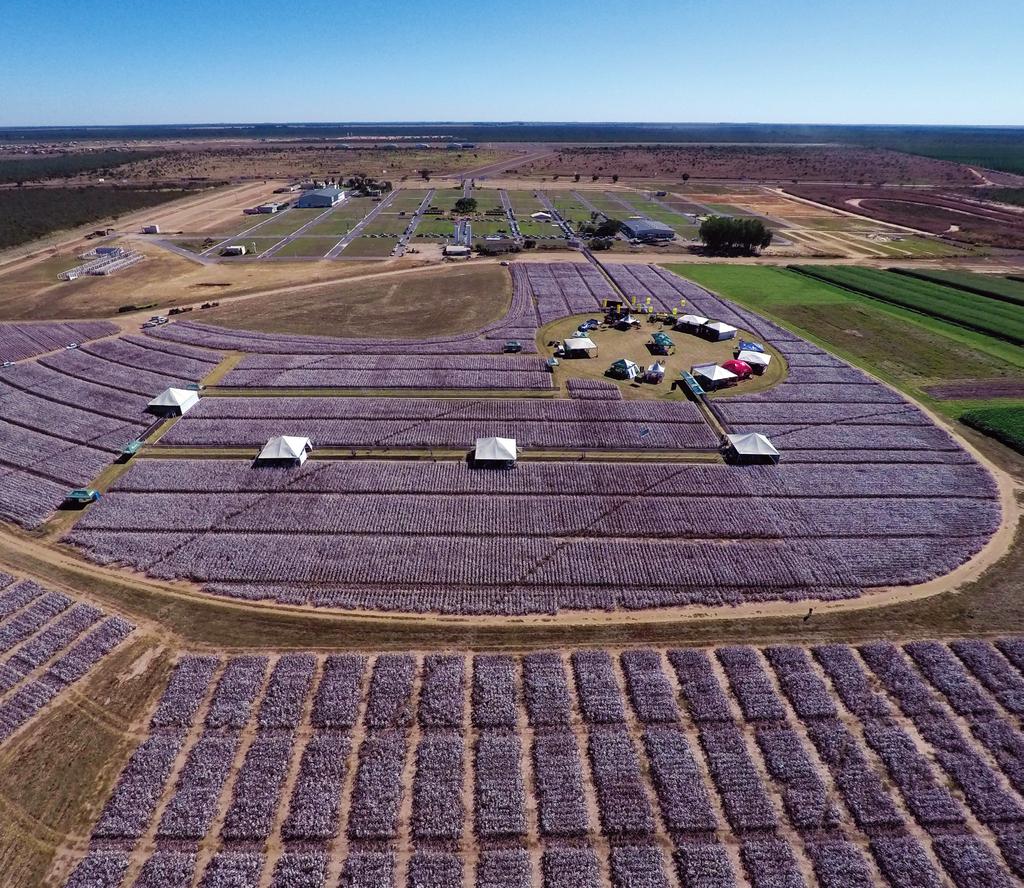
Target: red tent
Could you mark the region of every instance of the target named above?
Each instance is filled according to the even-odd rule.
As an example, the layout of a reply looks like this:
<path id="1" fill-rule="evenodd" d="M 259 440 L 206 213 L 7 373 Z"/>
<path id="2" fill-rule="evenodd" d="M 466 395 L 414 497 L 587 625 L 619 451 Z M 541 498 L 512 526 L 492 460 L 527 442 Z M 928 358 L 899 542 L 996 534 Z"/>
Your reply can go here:
<path id="1" fill-rule="evenodd" d="M 735 359 L 730 359 L 720 365 L 742 379 L 752 376 L 752 368 L 748 363 Z"/>

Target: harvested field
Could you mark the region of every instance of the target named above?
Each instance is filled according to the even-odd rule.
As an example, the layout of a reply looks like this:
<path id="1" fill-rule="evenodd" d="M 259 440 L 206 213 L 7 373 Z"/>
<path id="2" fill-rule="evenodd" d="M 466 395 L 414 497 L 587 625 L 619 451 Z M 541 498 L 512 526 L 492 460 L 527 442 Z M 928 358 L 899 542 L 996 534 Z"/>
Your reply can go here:
<path id="1" fill-rule="evenodd" d="M 977 179 L 965 165 L 885 150 L 837 146 L 794 146 L 696 145 L 681 147 L 667 146 L 602 148 L 596 147 L 562 148 L 548 157 L 525 164 L 518 170 L 523 175 L 598 176 L 610 178 L 614 173 L 622 177 L 664 178 L 686 174 L 692 179 L 746 179 L 763 182 L 800 180 L 809 181 L 863 181 L 904 184 L 977 185 Z"/>
<path id="2" fill-rule="evenodd" d="M 0 273 L 0 320 L 32 320 L 82 318 L 114 315 L 119 307 L 126 304 L 153 305 L 158 309 L 262 292 L 299 291 L 323 283 L 417 267 L 411 259 L 393 263 L 327 262 L 313 263 L 255 263 L 245 260 L 207 265 L 192 262 L 159 246 L 137 240 L 122 240 L 120 244 L 141 251 L 148 257 L 145 261 L 110 277 L 85 276 L 70 282 L 59 282 L 56 278 L 58 271 L 82 262 L 73 256 L 47 259 Z M 270 239 L 267 247 L 278 241 Z"/>
<path id="3" fill-rule="evenodd" d="M 502 316 L 507 309 L 511 291 L 507 274 L 498 266 L 489 265 L 406 275 L 379 282 L 371 279 L 316 288 L 283 299 L 277 296 L 255 297 L 234 305 L 226 304 L 203 315 L 203 322 L 232 329 L 333 336 L 418 338 L 475 329 Z"/>
<path id="4" fill-rule="evenodd" d="M 1016 379 L 995 380 L 987 379 L 973 379 L 957 380 L 929 386 L 924 386 L 923 390 L 931 397 L 942 400 L 985 400 L 995 398 L 1009 398 L 1024 399 L 1024 377 Z"/>

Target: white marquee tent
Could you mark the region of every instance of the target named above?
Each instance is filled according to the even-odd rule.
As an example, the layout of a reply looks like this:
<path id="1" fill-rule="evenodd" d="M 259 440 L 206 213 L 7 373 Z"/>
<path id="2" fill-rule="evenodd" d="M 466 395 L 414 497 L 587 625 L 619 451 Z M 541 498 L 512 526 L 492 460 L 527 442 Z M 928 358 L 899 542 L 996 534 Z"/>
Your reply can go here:
<path id="1" fill-rule="evenodd" d="M 676 328 L 685 327 L 697 328 L 702 327 L 708 322 L 708 318 L 693 314 L 684 314 L 677 319 L 675 324 Z"/>
<path id="2" fill-rule="evenodd" d="M 597 353 L 597 346 L 595 342 L 588 337 L 572 337 L 564 340 L 563 347 L 566 356 L 576 356 L 583 355 L 590 357 Z"/>
<path id="3" fill-rule="evenodd" d="M 733 338 L 737 332 L 737 328 L 733 326 L 717 321 L 705 324 L 705 328 L 715 340 L 720 341 Z"/>
<path id="4" fill-rule="evenodd" d="M 747 350 L 740 350 L 737 354 L 737 360 L 743 361 L 755 369 L 759 367 L 763 369 L 768 367 L 771 361 L 771 354 Z"/>
<path id="5" fill-rule="evenodd" d="M 738 378 L 736 374 L 721 366 L 713 363 L 694 365 L 691 369 L 691 373 L 694 377 L 704 380 L 702 384 L 705 389 L 714 389 L 726 384 Z"/>
<path id="6" fill-rule="evenodd" d="M 759 433 L 746 433 L 744 434 L 732 434 L 726 435 L 729 448 L 740 462 L 764 462 L 777 463 L 781 455 L 767 437 Z"/>
<path id="7" fill-rule="evenodd" d="M 198 403 L 199 399 L 198 392 L 186 389 L 168 388 L 149 402 L 147 408 L 150 412 L 167 416 L 183 415 Z"/>
<path id="8" fill-rule="evenodd" d="M 301 465 L 306 461 L 307 455 L 312 449 L 309 437 L 287 436 L 277 436 L 270 439 L 261 451 L 257 458 L 257 462 L 291 462 Z"/>
<path id="9" fill-rule="evenodd" d="M 484 437 L 476 439 L 474 458 L 474 462 L 483 462 L 514 463 L 517 458 L 516 439 L 497 437 Z"/>

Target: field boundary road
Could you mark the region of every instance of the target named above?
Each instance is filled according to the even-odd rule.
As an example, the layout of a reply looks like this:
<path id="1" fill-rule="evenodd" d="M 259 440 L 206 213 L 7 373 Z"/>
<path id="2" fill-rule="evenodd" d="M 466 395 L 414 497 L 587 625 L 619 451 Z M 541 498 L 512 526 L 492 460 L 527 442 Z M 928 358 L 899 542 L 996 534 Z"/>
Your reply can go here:
<path id="1" fill-rule="evenodd" d="M 401 189 L 396 189 L 386 196 L 368 213 L 323 256 L 327 259 L 337 259 L 342 252 L 356 237 L 360 236 L 365 227 L 387 208 L 401 191 Z"/>
<path id="2" fill-rule="evenodd" d="M 517 218 L 510 197 L 505 189 L 499 189 L 499 196 L 511 230 L 514 236 L 517 240 L 521 240 L 522 236 L 519 227 Z"/>
<path id="3" fill-rule="evenodd" d="M 567 238 L 569 247 L 574 248 L 579 246 L 580 241 L 568 222 L 563 217 L 545 191 L 542 190 L 537 192 L 538 198 L 555 221 L 563 231 Z"/>
<path id="4" fill-rule="evenodd" d="M 416 210 L 406 230 L 401 236 L 397 244 L 392 253 L 393 256 L 398 257 L 403 256 L 407 247 L 422 219 L 424 211 L 429 207 L 435 193 L 436 189 L 431 188 L 427 193 Z"/>
<path id="5" fill-rule="evenodd" d="M 457 174 L 457 178 L 461 181 L 474 178 L 485 178 L 493 173 L 503 173 L 514 169 L 524 164 L 542 159 L 556 153 L 550 150 L 528 152 L 517 158 L 509 158 Z"/>
<path id="6" fill-rule="evenodd" d="M 271 258 L 288 244 L 300 237 L 307 231 L 324 219 L 331 215 L 349 202 L 348 197 L 333 206 L 326 209 L 323 213 L 319 214 L 296 230 L 285 236 L 279 241 L 257 256 L 261 259 Z"/>
<path id="7" fill-rule="evenodd" d="M 236 234 L 232 235 L 203 251 L 200 255 L 205 257 L 218 250 L 239 240 L 272 221 L 278 219 L 283 215 L 291 211 L 294 207 L 289 207 L 279 213 L 267 214 L 261 221 L 256 223 L 252 226 Z"/>

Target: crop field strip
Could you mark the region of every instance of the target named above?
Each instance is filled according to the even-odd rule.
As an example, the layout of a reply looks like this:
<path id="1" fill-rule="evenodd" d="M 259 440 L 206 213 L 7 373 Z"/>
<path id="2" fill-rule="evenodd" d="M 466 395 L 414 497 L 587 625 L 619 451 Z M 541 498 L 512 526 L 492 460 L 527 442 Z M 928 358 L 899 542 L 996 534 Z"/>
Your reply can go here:
<path id="1" fill-rule="evenodd" d="M 322 357 L 306 355 L 251 355 L 246 357 L 220 380 L 218 385 L 225 387 L 345 387 L 443 389 L 552 389 L 552 378 L 542 358 L 514 355 L 444 355 L 381 354 L 377 355 L 330 356 Z"/>
<path id="2" fill-rule="evenodd" d="M 88 484 L 112 462 L 112 458 L 125 443 L 142 435 L 154 420 L 143 412 L 149 400 L 169 386 L 182 386 L 199 381 L 217 365 L 223 355 L 134 336 L 83 344 L 78 350 L 63 350 L 31 362 L 6 369 L 0 377 L 0 473 L 5 491 L 0 516 L 28 527 L 38 526 L 63 500 L 68 490 Z"/>
<path id="3" fill-rule="evenodd" d="M 786 451 L 784 466 L 737 470 L 722 466 L 579 467 L 555 464 L 522 464 L 513 478 L 485 476 L 457 465 L 389 464 L 390 488 L 367 490 L 365 478 L 379 476 L 381 463 L 346 464 L 317 462 L 292 472 L 255 472 L 241 462 L 182 459 L 190 448 L 256 447 L 273 434 L 301 434 L 328 448 L 468 449 L 479 434 L 500 434 L 535 448 L 635 450 L 645 428 L 643 447 L 677 452 L 716 448 L 716 436 L 689 402 L 625 401 L 604 397 L 600 388 L 569 400 L 286 397 L 206 397 L 149 451 L 166 447 L 175 460 L 144 460 L 122 476 L 67 537 L 98 560 L 145 567 L 159 577 L 190 576 L 218 594 L 330 607 L 521 613 L 577 609 L 732 603 L 770 598 L 845 598 L 865 588 L 924 581 L 952 569 L 981 548 L 1001 520 L 994 485 L 955 441 L 895 393 L 768 321 L 656 267 L 611 265 L 607 268 L 630 297 L 663 308 L 684 299 L 696 310 L 753 332 L 787 356 L 791 377 L 768 392 L 711 401 L 726 429 L 768 432 Z M 514 323 L 538 323 L 537 310 L 561 317 L 613 290 L 596 268 L 567 264 L 512 268 L 516 286 L 509 316 L 477 334 L 436 338 L 415 357 L 415 364 L 463 360 L 453 356 Z M 201 343 L 250 352 L 251 371 L 337 366 L 363 359 L 387 363 L 379 342 L 237 333 L 185 323 L 174 324 Z M 132 348 L 97 370 L 88 351 L 60 361 L 80 376 L 123 372 L 136 356 Z M 203 369 L 196 357 L 210 354 L 190 347 L 181 357 L 160 353 L 182 372 Z M 470 354 L 466 362 L 520 367 L 529 357 Z M 287 539 L 272 562 L 238 554 L 262 549 L 267 538 Z M 741 579 L 746 565 L 762 558 L 767 572 L 757 588 Z M 426 569 L 423 552 L 458 566 L 444 578 Z M 371 540 L 395 559 L 391 568 L 365 554 Z M 221 484 L 230 495 L 197 510 L 194 504 Z M 328 513 L 307 508 L 314 491 L 332 504 Z M 887 538 L 903 545 L 898 560 L 884 554 Z M 162 328 L 140 342 L 165 348 Z M 139 376 L 126 385 L 142 390 L 151 382 Z M 572 564 L 608 561 L 604 571 Z M 434 521 L 417 523 L 411 516 L 425 510 Z M 675 580 L 679 558 L 692 569 Z M 832 560 L 814 564 L 825 547 Z M 359 509 L 346 505 L 359 490 Z"/>
<path id="4" fill-rule="evenodd" d="M 0 323 L 0 361 L 19 361 L 45 353 L 64 348 L 72 342 L 80 343 L 117 334 L 118 327 L 106 321 L 86 321 L 82 322 L 50 323 Z"/>
<path id="5" fill-rule="evenodd" d="M 576 609 L 736 603 L 754 600 L 850 597 L 867 587 L 920 582 L 949 571 L 981 546 L 1000 518 L 991 483 L 981 468 L 962 464 L 792 466 L 784 472 L 766 467 L 738 472 L 723 466 L 629 466 L 528 463 L 511 473 L 480 474 L 459 463 L 393 463 L 385 474 L 373 461 L 312 463 L 292 472 L 256 469 L 241 461 L 142 460 L 118 480 L 112 492 L 80 520 L 67 539 L 103 563 L 122 562 L 163 578 L 189 576 L 219 595 L 331 607 L 515 613 Z"/>
<path id="6" fill-rule="evenodd" d="M 1017 345 L 1024 345 L 1024 314 L 1018 304 L 925 280 L 876 269 L 830 266 L 790 266 L 794 270 L 835 285 L 995 337 Z"/>
<path id="7" fill-rule="evenodd" d="M 348 499 L 380 465 L 311 464 L 295 473 L 268 499 L 260 493 L 274 474 L 254 473 L 242 464 L 179 461 L 165 470 L 137 464 L 69 537 L 99 560 L 147 566 L 159 576 L 189 575 L 222 594 L 330 606 L 468 612 L 549 612 L 563 608 L 641 607 L 807 597 L 846 598 L 864 587 L 921 581 L 953 568 L 978 549 L 1000 521 L 994 490 L 986 474 L 947 436 L 898 396 L 797 337 L 658 268 L 611 265 L 609 269 L 630 296 L 666 306 L 685 298 L 696 310 L 753 331 L 787 356 L 792 378 L 762 395 L 712 401 L 727 428 L 770 431 L 786 449 L 785 466 L 738 472 L 721 466 L 596 467 L 589 477 L 566 465 L 522 465 L 515 475 L 533 499 L 523 500 L 517 485 L 454 466 L 388 466 L 398 483 L 392 494 L 380 490 L 365 513 L 339 507 L 338 514 L 351 515 L 340 545 L 327 556 L 322 547 L 339 530 L 337 521 L 305 507 L 307 490 Z M 166 434 L 164 445 L 255 447 L 282 430 L 311 435 L 319 446 L 466 447 L 484 430 L 517 437 L 529 446 L 635 448 L 629 434 L 647 427 L 650 446 L 715 448 L 717 440 L 690 404 L 579 399 L 544 403 L 522 399 L 236 398 L 207 398 Z M 118 424 L 102 430 L 92 447 L 50 436 L 8 449 L 7 462 L 41 500 L 34 513 L 42 520 L 77 473 L 91 479 L 128 436 L 125 424 L 140 422 L 143 401 L 170 382 L 201 378 L 221 355 L 169 342 L 157 336 L 105 341 L 20 366 L 4 381 L 19 384 L 14 421 L 46 391 L 69 402 L 58 408 L 68 419 L 84 404 Z M 513 266 L 516 283 L 510 315 L 476 334 L 437 338 L 416 361 L 432 362 L 519 323 L 537 323 L 535 303 L 557 317 L 611 289 L 595 268 L 565 263 L 532 271 Z M 360 356 L 368 342 L 303 337 L 237 334 L 199 325 L 220 346 L 256 342 L 256 364 L 307 364 L 322 343 Z M 244 582 L 230 555 L 257 545 L 256 518 L 290 540 L 275 562 L 250 565 L 254 575 Z M 190 473 L 206 494 L 215 474 L 237 478 L 220 507 L 208 508 L 197 524 Z M 39 478 L 33 461 L 46 443 L 68 463 L 60 478 Z M 132 478 L 162 470 L 171 481 L 143 495 L 131 493 Z M 414 552 L 455 559 L 452 576 L 434 577 Z M 767 574 L 757 589 L 739 580 L 749 559 L 765 559 Z M 397 561 L 390 573 L 364 553 L 368 540 L 387 547 Z M 830 490 L 834 520 L 811 519 L 819 489 Z M 897 562 L 881 556 L 885 537 L 900 538 L 905 548 Z M 427 534 L 408 516 L 426 508 L 439 531 Z M 818 547 L 828 547 L 842 572 L 813 564 Z M 572 569 L 573 559 L 608 561 L 608 570 Z M 680 557 L 693 567 L 683 582 L 671 579 Z M 471 360 L 518 363 L 532 358 L 478 355 Z M 643 509 L 669 502 L 653 528 Z M 701 540 L 720 540 L 717 565 Z M 906 508 L 892 509 L 894 490 L 911 499 Z M 734 513 L 737 495 L 748 513 L 741 524 Z M 274 518 L 270 505 L 277 499 L 288 506 Z M 527 566 L 519 572 L 500 568 L 517 561 Z M 472 521 L 453 521 L 467 507 Z M 324 353 L 317 363 L 345 360 Z M 576 513 L 566 509 L 570 491 Z"/>
<path id="8" fill-rule="evenodd" d="M 60 695 L 89 673 L 92 668 L 132 633 L 134 626 L 119 617 L 109 617 L 92 605 L 80 602 L 62 593 L 49 591 L 30 580 L 16 581 L 0 573 L 0 745 L 5 743 Z"/>
<path id="9" fill-rule="evenodd" d="M 126 336 L 51 355 L 38 362 L 7 369 L 0 381 L 0 473 L 7 485 L 3 515 L 31 527 L 39 524 L 59 505 L 68 489 L 89 483 L 110 463 L 110 454 L 145 431 L 151 420 L 142 413 L 147 400 L 169 385 L 185 386 L 197 382 L 213 369 L 222 357 L 219 353 L 149 337 Z M 437 353 L 466 350 L 483 352 L 498 351 L 506 335 L 523 335 L 525 349 L 532 349 L 537 322 L 531 294 L 520 285 L 508 315 L 498 323 L 467 337 L 437 339 Z M 73 329 L 76 334 L 108 335 L 117 329 L 104 323 L 67 328 L 53 325 L 6 325 L 8 341 L 17 341 L 23 355 L 26 341 L 49 346 Z M 492 371 L 486 384 L 504 387 L 512 382 L 527 388 L 550 388 L 550 378 L 537 372 L 509 377 Z M 438 386 L 483 385 L 482 377 L 440 372 L 435 374 Z M 350 351 L 365 352 L 367 340 L 351 341 Z M 389 381 L 396 384 L 409 375 L 395 373 Z M 508 356 L 509 368 L 524 359 Z M 299 337 L 298 345 L 314 342 Z"/>
<path id="10" fill-rule="evenodd" d="M 1024 641 L 996 641 L 796 647 L 554 652 L 515 655 L 408 654 L 182 656 L 150 720 L 149 729 L 108 797 L 68 888 L 231 884 L 240 888 L 313 886 L 472 886 L 622 888 L 638 884 L 688 888 L 774 885 L 1007 887 L 1024 876 L 1024 786 L 1020 766 Z"/>
<path id="11" fill-rule="evenodd" d="M 492 435 L 515 438 L 522 446 L 542 450 L 629 450 L 634 449 L 717 450 L 718 439 L 693 403 L 648 401 L 595 402 L 572 399 L 505 398 L 489 399 L 266 397 L 220 397 L 204 399 L 162 437 L 158 446 L 183 447 L 256 446 L 275 434 L 300 434 L 325 447 L 471 447 L 478 437 Z"/>
<path id="12" fill-rule="evenodd" d="M 1008 302 L 1020 306 L 1024 306 L 1024 281 L 1013 280 L 1009 277 L 994 274 L 930 269 L 892 268 L 892 272 L 925 281 Z"/>

